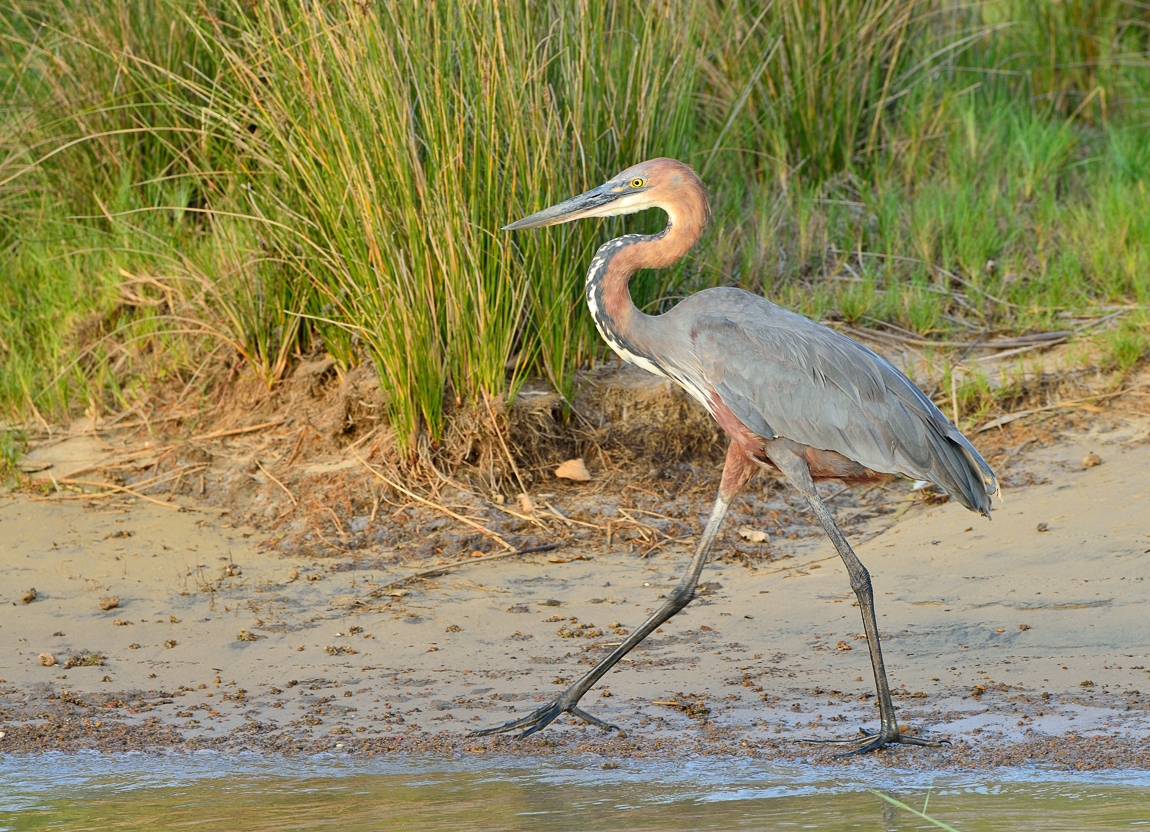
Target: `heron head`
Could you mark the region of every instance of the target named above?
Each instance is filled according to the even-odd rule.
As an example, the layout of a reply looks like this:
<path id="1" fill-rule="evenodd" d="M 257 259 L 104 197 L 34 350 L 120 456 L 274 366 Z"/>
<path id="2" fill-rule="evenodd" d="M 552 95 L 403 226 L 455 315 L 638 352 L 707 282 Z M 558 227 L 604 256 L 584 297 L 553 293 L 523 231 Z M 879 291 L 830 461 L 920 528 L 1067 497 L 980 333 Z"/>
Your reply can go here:
<path id="1" fill-rule="evenodd" d="M 503 230 L 516 230 L 544 227 L 586 218 L 612 216 L 633 213 L 654 207 L 661 207 L 673 216 L 680 204 L 702 200 L 703 212 L 707 212 L 705 192 L 698 177 L 690 167 L 676 160 L 668 158 L 657 158 L 631 166 L 610 179 L 602 185 L 505 226 Z"/>

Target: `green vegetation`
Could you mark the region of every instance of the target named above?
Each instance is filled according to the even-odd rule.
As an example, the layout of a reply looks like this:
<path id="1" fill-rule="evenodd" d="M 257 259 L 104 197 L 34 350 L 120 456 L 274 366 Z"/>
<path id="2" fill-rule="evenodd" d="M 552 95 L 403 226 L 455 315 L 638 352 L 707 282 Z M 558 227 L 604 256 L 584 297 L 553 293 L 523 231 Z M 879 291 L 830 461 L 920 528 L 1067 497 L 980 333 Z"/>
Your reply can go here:
<path id="1" fill-rule="evenodd" d="M 793 0 L 667 4 L 623 0 L 594 7 L 575 0 L 433 3 L 200 0 L 18 0 L 0 12 L 0 418 L 15 423 L 129 408 L 158 384 L 194 399 L 223 368 L 243 370 L 273 387 L 300 353 L 323 347 L 344 366 L 371 361 L 379 375 L 401 449 L 440 439 L 450 411 L 512 396 L 527 375 L 542 375 L 565 396 L 572 391 L 574 369 L 604 355 L 582 302 L 582 276 L 595 246 L 624 228 L 650 230 L 663 221 L 652 215 L 513 236 L 498 231 L 503 224 L 589 187 L 633 162 L 658 155 L 681 157 L 703 173 L 713 196 L 716 221 L 694 256 L 673 269 L 636 278 L 636 301 L 653 312 L 708 284 L 739 284 L 809 314 L 868 324 L 883 320 L 936 340 L 1066 328 L 1064 318 L 1150 304 L 1150 11 L 1133 0 L 987 0 Z M 1146 314 L 1136 309 L 1104 341 L 1105 361 L 1126 372 L 1147 353 Z M 954 399 L 981 409 L 986 393 L 975 379 Z"/>
<path id="2" fill-rule="evenodd" d="M 19 430 L 0 428 L 0 484 L 4 484 L 19 477 L 17 463 L 24 449 L 23 435 Z"/>
<path id="3" fill-rule="evenodd" d="M 1102 346 L 1105 358 L 1103 365 L 1122 374 L 1128 373 L 1136 364 L 1150 353 L 1150 321 L 1144 311 L 1139 310 L 1138 314 L 1129 316 L 1120 326 L 1107 333 L 1102 340 Z"/>
<path id="4" fill-rule="evenodd" d="M 871 793 L 877 796 L 891 805 L 909 812 L 926 821 L 931 825 L 952 832 L 958 832 L 958 830 L 948 824 L 930 816 L 926 813 L 930 795 L 928 791 L 922 810 L 917 810 L 903 802 L 878 790 L 870 789 Z"/>

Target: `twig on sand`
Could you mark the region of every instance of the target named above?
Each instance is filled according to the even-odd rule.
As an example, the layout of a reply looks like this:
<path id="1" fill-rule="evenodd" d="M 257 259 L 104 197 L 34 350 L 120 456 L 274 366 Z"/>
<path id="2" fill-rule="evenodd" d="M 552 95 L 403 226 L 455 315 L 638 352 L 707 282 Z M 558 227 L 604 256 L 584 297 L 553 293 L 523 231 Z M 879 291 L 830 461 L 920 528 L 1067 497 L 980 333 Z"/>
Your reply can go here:
<path id="1" fill-rule="evenodd" d="M 110 492 L 123 493 L 155 504 L 163 507 L 180 511 L 193 511 L 197 509 L 185 507 L 181 505 L 156 499 L 147 495 L 129 488 L 111 483 L 73 479 L 69 478 L 62 478 L 57 481 L 62 484 L 94 487 L 104 489 L 106 494 Z M 94 498 L 103 495 L 87 495 Z"/>
<path id="2" fill-rule="evenodd" d="M 1078 407 L 1118 397 L 1129 391 L 1130 387 L 1124 387 L 1114 391 L 1090 395 L 1074 400 L 1066 400 L 1045 406 L 1023 410 L 1002 415 L 974 429 L 973 433 L 978 434 L 996 428 L 1002 427 L 1009 423 L 1028 416 L 1048 411 Z"/>
<path id="3" fill-rule="evenodd" d="M 768 575 L 789 572 L 825 562 L 837 559 L 838 555 L 837 554 L 817 558 L 802 562 L 771 569 L 751 572 L 751 575 L 756 577 L 764 575 Z"/>
<path id="4" fill-rule="evenodd" d="M 375 598 L 388 594 L 388 590 L 422 578 L 437 576 L 447 571 L 468 565 L 498 559 L 550 551 L 560 547 L 562 543 L 549 543 L 531 547 L 479 557 L 474 557 L 450 562 L 427 569 L 418 571 L 373 589 L 368 597 Z"/>
<path id="5" fill-rule="evenodd" d="M 577 525 L 601 531 L 603 531 L 603 527 L 598 525 L 570 518 L 561 513 L 554 505 L 549 502 L 543 503 L 547 507 L 549 515 L 569 526 Z"/>
<path id="6" fill-rule="evenodd" d="M 298 501 L 286 485 L 267 470 L 257 458 L 256 460 L 256 464 L 260 471 L 262 472 L 286 493 L 294 506 L 298 506 Z"/>
<path id="7" fill-rule="evenodd" d="M 429 507 L 439 511 L 475 529 L 488 538 L 493 540 L 511 552 L 516 552 L 515 548 L 500 536 L 480 524 L 449 509 L 443 505 L 427 499 L 394 482 L 377 469 L 370 465 L 358 452 L 353 450 L 353 454 L 360 463 L 376 477 L 401 493 Z"/>
<path id="8" fill-rule="evenodd" d="M 141 457 L 147 455 L 157 460 L 171 451 L 192 443 L 234 436 L 263 430 L 284 424 L 284 418 L 246 427 L 221 430 L 191 437 L 160 447 L 153 447 L 149 444 L 134 449 L 112 454 L 100 461 L 74 472 L 73 477 L 99 470 L 110 470 L 126 467 Z M 50 441 L 37 446 L 37 450 L 57 444 L 69 438 L 87 435 L 85 433 L 59 434 Z M 139 467 L 147 467 L 156 463 L 154 461 Z M 161 418 L 152 421 L 166 421 Z"/>
<path id="9" fill-rule="evenodd" d="M 494 509 L 514 518 L 531 523 L 541 529 L 547 530 L 548 526 L 537 516 L 533 514 L 530 515 L 515 511 L 506 506 L 492 502 L 487 503 Z"/>
<path id="10" fill-rule="evenodd" d="M 233 436 L 254 432 L 281 425 L 286 421 L 285 417 L 246 427 L 218 430 L 197 436 L 175 443 L 164 450 L 183 444 Z"/>

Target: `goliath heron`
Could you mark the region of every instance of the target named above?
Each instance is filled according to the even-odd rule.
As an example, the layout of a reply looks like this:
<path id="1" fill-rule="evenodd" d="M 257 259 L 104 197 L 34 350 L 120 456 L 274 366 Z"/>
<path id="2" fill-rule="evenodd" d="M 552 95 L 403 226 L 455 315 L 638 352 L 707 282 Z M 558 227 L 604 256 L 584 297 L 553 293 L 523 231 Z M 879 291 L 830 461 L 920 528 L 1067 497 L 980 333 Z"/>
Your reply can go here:
<path id="1" fill-rule="evenodd" d="M 668 214 L 665 230 L 655 235 L 629 234 L 605 243 L 596 253 L 586 278 L 586 300 L 599 333 L 622 359 L 675 382 L 707 409 L 730 438 L 718 495 L 685 576 L 656 611 L 619 646 L 549 704 L 520 719 L 475 734 L 484 735 L 522 729 L 521 737 L 540 731 L 564 711 L 604 729 L 616 728 L 577 707 L 582 696 L 623 656 L 690 602 L 724 515 L 739 490 L 759 468 L 780 472 L 804 497 L 843 560 L 860 607 L 876 685 L 880 717 L 879 731 L 830 742 L 851 747 L 849 754 L 872 751 L 891 743 L 935 746 L 940 743 L 899 733 L 881 652 L 870 577 L 816 491 L 815 481 L 835 480 L 850 484 L 879 482 L 900 474 L 933 483 L 966 507 L 989 517 L 992 495 L 999 496 L 996 476 L 974 447 L 906 376 L 874 352 L 833 330 L 738 288 L 711 288 L 689 296 L 665 314 L 650 316 L 637 309 L 629 294 L 629 278 L 641 268 L 665 268 L 684 256 L 697 241 L 711 213 L 705 189 L 692 169 L 674 159 L 658 158 L 630 167 L 598 187 L 506 226 L 506 230 L 537 228 L 586 218 L 622 215 L 657 206 Z"/>

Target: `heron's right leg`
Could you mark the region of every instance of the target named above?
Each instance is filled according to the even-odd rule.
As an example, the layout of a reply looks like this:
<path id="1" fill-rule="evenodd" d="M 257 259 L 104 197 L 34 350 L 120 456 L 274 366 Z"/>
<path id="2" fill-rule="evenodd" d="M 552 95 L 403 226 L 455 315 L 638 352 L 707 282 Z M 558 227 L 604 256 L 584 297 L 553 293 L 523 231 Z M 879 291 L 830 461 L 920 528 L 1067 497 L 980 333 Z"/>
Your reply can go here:
<path id="1" fill-rule="evenodd" d="M 693 599 L 696 586 L 722 521 L 732 500 L 756 469 L 754 464 L 732 443 L 728 450 L 718 496 L 686 574 L 669 594 L 663 604 L 616 648 L 552 702 L 524 717 L 496 727 L 474 731 L 471 736 L 482 736 L 513 731 L 522 729 L 518 739 L 543 729 L 562 713 L 569 713 L 606 730 L 618 729 L 578 708 L 577 704 L 592 686 L 628 653 L 652 632 L 680 611 Z"/>
<path id="2" fill-rule="evenodd" d="M 818 494 L 807 463 L 795 453 L 780 444 L 777 449 L 768 449 L 769 458 L 807 500 L 820 524 L 832 542 L 846 567 L 852 588 L 858 600 L 868 644 L 880 714 L 880 727 L 878 732 L 872 734 L 863 732 L 859 736 L 842 740 L 806 741 L 854 746 L 847 754 L 866 753 L 892 743 L 931 746 L 939 746 L 942 741 L 925 740 L 901 734 L 898 727 L 881 650 L 870 575 L 857 556 Z"/>

